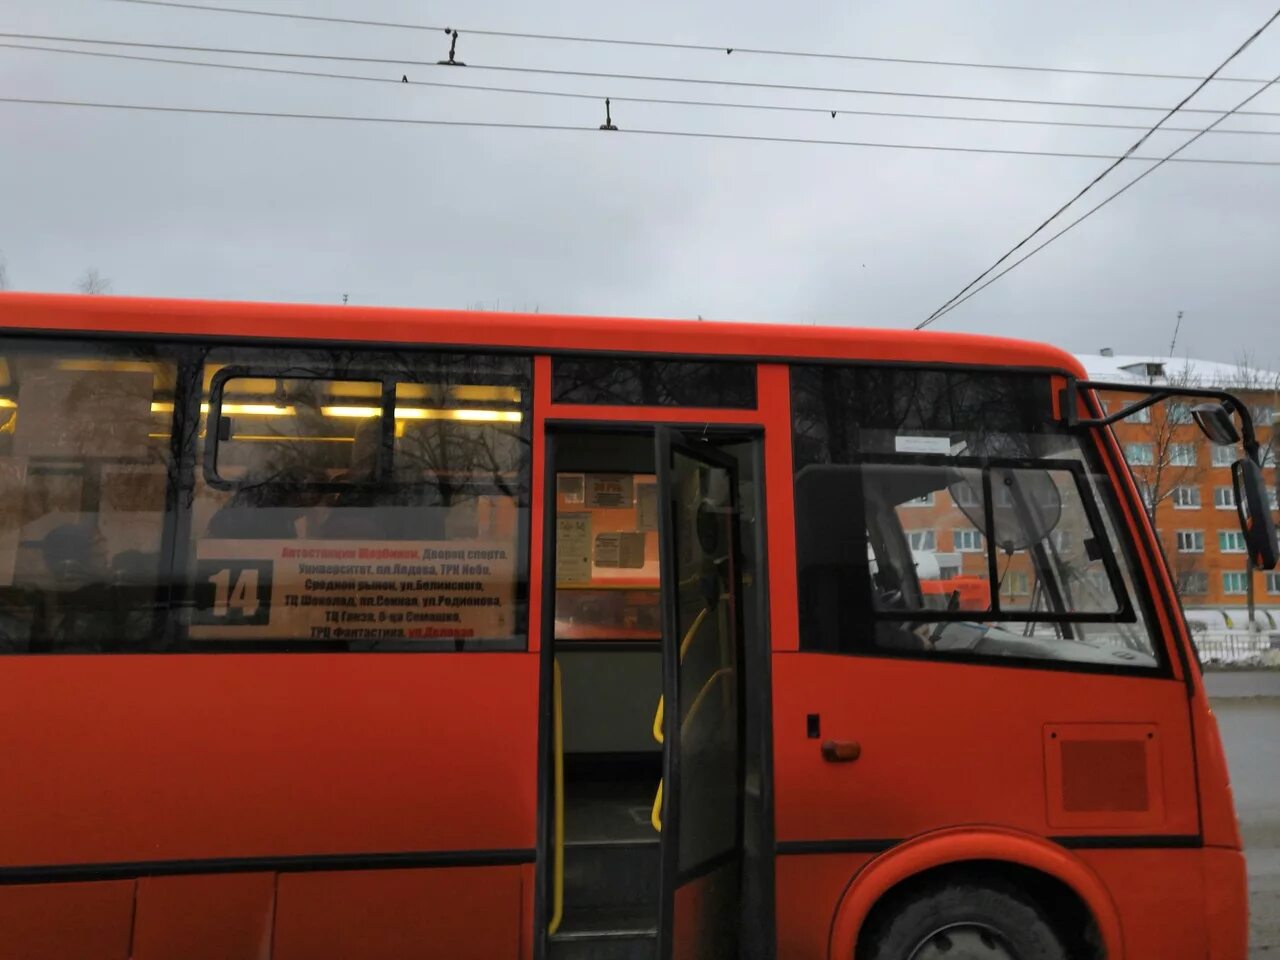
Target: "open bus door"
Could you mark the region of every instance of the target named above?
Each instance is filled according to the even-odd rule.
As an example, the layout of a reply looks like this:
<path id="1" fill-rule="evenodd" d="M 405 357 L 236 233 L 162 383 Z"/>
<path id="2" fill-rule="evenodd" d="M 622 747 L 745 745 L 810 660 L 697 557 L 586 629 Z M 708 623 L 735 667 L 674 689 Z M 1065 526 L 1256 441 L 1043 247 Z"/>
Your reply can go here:
<path id="1" fill-rule="evenodd" d="M 659 904 L 659 957 L 710 960 L 737 956 L 743 843 L 743 718 L 741 700 L 741 562 L 737 539 L 739 499 L 737 467 L 732 459 L 704 445 L 695 446 L 670 429 L 658 428 L 656 438 L 663 625 L 663 703 L 655 720 L 655 732 L 664 742 L 664 781 L 654 805 L 654 825 L 661 830 L 661 894 Z"/>

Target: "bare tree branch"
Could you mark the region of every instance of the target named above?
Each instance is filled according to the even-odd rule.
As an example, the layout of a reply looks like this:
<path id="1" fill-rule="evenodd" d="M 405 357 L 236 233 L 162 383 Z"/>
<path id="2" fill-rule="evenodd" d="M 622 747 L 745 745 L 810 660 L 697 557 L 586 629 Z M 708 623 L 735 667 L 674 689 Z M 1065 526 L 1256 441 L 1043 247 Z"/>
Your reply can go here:
<path id="1" fill-rule="evenodd" d="M 104 276 L 95 268 L 89 268 L 77 282 L 76 287 L 80 293 L 88 295 L 104 295 L 110 293 L 112 285 L 110 280 Z"/>

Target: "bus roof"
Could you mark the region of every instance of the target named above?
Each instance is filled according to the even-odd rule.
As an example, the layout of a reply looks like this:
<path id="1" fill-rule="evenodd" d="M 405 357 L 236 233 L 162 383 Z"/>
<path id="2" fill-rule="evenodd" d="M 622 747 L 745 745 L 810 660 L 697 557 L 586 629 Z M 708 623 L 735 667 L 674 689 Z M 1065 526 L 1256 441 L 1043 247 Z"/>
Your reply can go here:
<path id="1" fill-rule="evenodd" d="M 1045 344 L 981 335 L 913 330 L 708 321 L 619 318 L 336 305 L 294 304 L 0 292 L 0 332 L 58 332 L 235 339 L 522 349 L 532 352 L 589 352 L 792 360 L 866 360 L 981 365 L 1062 371 L 1083 378 L 1086 371 L 1071 353 Z"/>

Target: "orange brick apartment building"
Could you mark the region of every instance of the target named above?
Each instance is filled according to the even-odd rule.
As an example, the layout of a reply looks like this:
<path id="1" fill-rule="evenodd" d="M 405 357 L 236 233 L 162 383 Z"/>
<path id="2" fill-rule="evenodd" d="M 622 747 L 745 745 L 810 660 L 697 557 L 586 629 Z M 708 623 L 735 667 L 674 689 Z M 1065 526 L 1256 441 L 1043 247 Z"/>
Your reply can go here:
<path id="1" fill-rule="evenodd" d="M 1224 611 L 1234 627 L 1243 627 L 1250 580 L 1232 492 L 1230 465 L 1237 451 L 1213 446 L 1190 419 L 1188 402 L 1155 405 L 1114 427 L 1150 510 L 1154 508 L 1157 529 L 1187 610 Z M 1276 475 L 1280 436 L 1275 423 L 1280 414 L 1280 373 L 1243 366 L 1183 359 L 1118 356 L 1105 353 L 1079 356 L 1091 379 L 1223 388 L 1230 390 L 1250 407 L 1265 455 L 1265 474 L 1276 511 Z M 1252 573 L 1253 597 L 1262 627 L 1280 626 L 1280 571 Z M 1108 399 L 1109 408 L 1114 410 L 1127 399 L 1118 394 Z"/>

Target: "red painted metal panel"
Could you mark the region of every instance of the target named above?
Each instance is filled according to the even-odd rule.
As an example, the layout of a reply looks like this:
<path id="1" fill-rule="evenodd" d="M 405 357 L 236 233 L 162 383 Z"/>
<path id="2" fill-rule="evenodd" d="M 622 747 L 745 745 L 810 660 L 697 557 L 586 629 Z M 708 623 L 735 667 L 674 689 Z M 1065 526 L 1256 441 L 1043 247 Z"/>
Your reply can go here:
<path id="1" fill-rule="evenodd" d="M 774 661 L 776 820 L 778 840 L 900 839 L 954 824 L 1000 824 L 1036 834 L 1162 833 L 1193 835 L 1199 830 L 1185 686 L 1174 680 L 824 654 L 775 654 Z M 1134 826 L 1127 815 L 1090 818 L 1088 828 L 1048 823 L 1044 739 L 1046 722 L 1151 724 L 1160 754 L 1163 817 Z M 858 741 L 862 754 L 855 763 L 824 763 L 819 740 L 807 738 L 806 716 L 819 713 L 823 738 Z"/>
<path id="2" fill-rule="evenodd" d="M 0 895 L 0 960 L 68 960 L 72 958 L 92 958 L 96 960 L 125 960 L 129 957 L 135 883 L 131 880 L 107 882 L 5 886 Z"/>
<path id="3" fill-rule="evenodd" d="M 138 880 L 134 927 L 132 960 L 270 960 L 276 877 L 270 873 L 204 876 L 149 877 Z"/>
<path id="4" fill-rule="evenodd" d="M 279 876 L 276 915 L 274 960 L 412 960 L 499 960 L 520 958 L 524 869 L 519 867 L 461 868 L 286 874 Z"/>
<path id="5" fill-rule="evenodd" d="M 765 475 L 769 570 L 770 637 L 773 650 L 794 650 L 798 648 L 798 625 L 799 619 L 795 553 L 794 493 L 789 369 L 786 365 L 766 364 L 759 367 L 758 387 L 765 426 Z"/>
<path id="6" fill-rule="evenodd" d="M 833 918 L 850 881 L 864 865 L 874 858 L 872 854 L 846 853 L 829 854 L 779 855 L 776 861 L 777 956 L 786 960 L 827 960 Z"/>
<path id="7" fill-rule="evenodd" d="M 0 866 L 225 857 L 529 848 L 535 845 L 537 655 L 520 653 L 338 654 L 6 657 L 0 675 L 0 755 L 6 758 L 6 824 L 0 835 Z"/>
<path id="8" fill-rule="evenodd" d="M 1099 875 L 1115 902 L 1120 915 L 1125 956 L 1137 960 L 1164 958 L 1171 960 L 1198 960 L 1208 956 L 1203 865 L 1204 852 L 1200 850 L 1080 850 L 1076 854 Z M 1229 960 L 1246 960 L 1242 952 Z M 1242 917 L 1234 917 L 1235 922 L 1243 929 Z"/>
<path id="9" fill-rule="evenodd" d="M 1084 369 L 1068 352 L 1041 344 L 971 334 L 760 324 L 516 314 L 342 306 L 248 303 L 16 293 L 0 293 L 0 328 L 39 330 L 76 330 L 212 337 L 235 337 L 513 347 L 534 351 L 589 350 L 732 356 L 844 358 L 946 363 L 975 363 L 1055 369 L 1085 377 Z"/>

